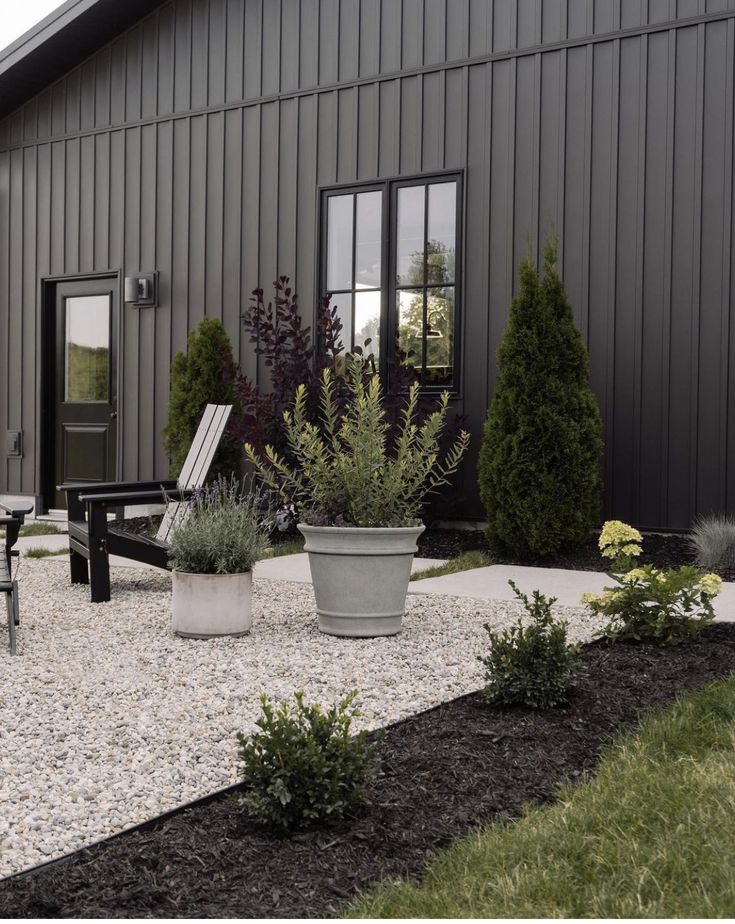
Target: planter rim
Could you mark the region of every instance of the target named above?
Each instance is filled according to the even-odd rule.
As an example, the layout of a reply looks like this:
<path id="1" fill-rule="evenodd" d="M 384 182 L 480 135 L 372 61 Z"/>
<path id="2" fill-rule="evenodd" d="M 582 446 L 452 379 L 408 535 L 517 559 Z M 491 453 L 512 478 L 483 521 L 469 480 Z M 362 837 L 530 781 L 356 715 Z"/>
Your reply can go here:
<path id="1" fill-rule="evenodd" d="M 425 530 L 425 525 L 421 524 L 409 527 L 351 527 L 329 526 L 313 526 L 300 523 L 296 525 L 300 531 L 329 532 L 347 534 L 369 534 L 378 535 L 388 533 L 392 534 L 399 533 L 409 533 Z"/>
<path id="2" fill-rule="evenodd" d="M 228 577 L 236 577 L 254 573 L 252 568 L 245 571 L 221 573 L 199 572 L 192 572 L 179 569 L 171 569 L 172 573 L 181 575 L 207 577 L 219 577 L 223 578 Z"/>

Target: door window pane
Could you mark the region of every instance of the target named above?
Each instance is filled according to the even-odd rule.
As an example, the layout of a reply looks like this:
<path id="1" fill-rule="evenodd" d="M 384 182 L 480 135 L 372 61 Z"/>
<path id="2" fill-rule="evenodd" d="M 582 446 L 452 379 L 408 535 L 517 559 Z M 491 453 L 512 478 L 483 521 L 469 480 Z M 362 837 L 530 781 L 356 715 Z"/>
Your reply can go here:
<path id="1" fill-rule="evenodd" d="M 381 242 L 382 220 L 382 194 L 378 190 L 356 195 L 355 288 L 378 288 L 381 284 Z"/>
<path id="2" fill-rule="evenodd" d="M 110 353 L 110 295 L 67 298 L 65 302 L 66 318 L 65 353 L 65 400 L 69 402 L 109 401 Z"/>
<path id="3" fill-rule="evenodd" d="M 352 289 L 352 254 L 353 232 L 353 210 L 354 196 L 350 194 L 343 196 L 332 196 L 328 198 L 327 290 Z"/>
<path id="4" fill-rule="evenodd" d="M 456 184 L 452 183 L 430 184 L 428 192 L 427 263 L 427 284 L 453 283 L 455 278 L 456 228 Z"/>
<path id="5" fill-rule="evenodd" d="M 368 292 L 357 292 L 355 296 L 355 328 L 354 345 L 363 349 L 366 356 L 372 353 L 377 363 L 379 359 L 380 347 L 380 329 L 381 295 L 380 291 L 372 291 Z M 364 342 L 370 338 L 371 342 L 366 348 Z"/>
<path id="6" fill-rule="evenodd" d="M 397 198 L 396 276 L 398 285 L 420 286 L 424 284 L 424 208 L 425 186 L 399 187 Z"/>

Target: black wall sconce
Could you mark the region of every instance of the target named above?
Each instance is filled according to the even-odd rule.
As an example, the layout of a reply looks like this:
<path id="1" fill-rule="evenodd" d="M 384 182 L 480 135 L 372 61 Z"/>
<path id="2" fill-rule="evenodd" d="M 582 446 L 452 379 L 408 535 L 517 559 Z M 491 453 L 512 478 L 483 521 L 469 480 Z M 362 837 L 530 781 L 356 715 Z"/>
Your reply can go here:
<path id="1" fill-rule="evenodd" d="M 124 302 L 132 307 L 156 307 L 158 302 L 158 272 L 151 273 L 141 273 L 124 278 Z"/>

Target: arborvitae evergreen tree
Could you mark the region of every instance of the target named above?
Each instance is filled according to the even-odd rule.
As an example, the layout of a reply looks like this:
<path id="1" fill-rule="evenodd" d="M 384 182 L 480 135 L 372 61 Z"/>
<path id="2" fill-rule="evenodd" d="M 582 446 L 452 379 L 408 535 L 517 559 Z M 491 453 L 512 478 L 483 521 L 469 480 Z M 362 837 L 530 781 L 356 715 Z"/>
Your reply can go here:
<path id="1" fill-rule="evenodd" d="M 170 459 L 170 476 L 176 479 L 182 467 L 194 437 L 206 404 L 236 404 L 232 381 L 235 368 L 231 343 L 222 324 L 218 319 L 207 317 L 189 334 L 187 352 L 176 353 L 172 364 L 168 422 L 164 431 L 164 444 Z M 242 447 L 225 432 L 209 472 L 210 480 L 220 474 L 229 477 L 232 473 L 239 474 L 243 458 Z"/>
<path id="2" fill-rule="evenodd" d="M 601 487 L 600 462 L 602 444 L 599 408 L 589 385 L 589 358 L 565 291 L 556 269 L 556 242 L 548 241 L 544 252 L 544 275 L 542 279 L 528 257 L 520 267 L 520 292 L 512 303 L 509 320 L 498 354 L 498 377 L 496 389 L 487 417 L 478 468 L 480 494 L 487 513 L 489 543 L 493 548 L 516 555 L 550 555 L 566 544 L 582 542 L 598 523 Z"/>

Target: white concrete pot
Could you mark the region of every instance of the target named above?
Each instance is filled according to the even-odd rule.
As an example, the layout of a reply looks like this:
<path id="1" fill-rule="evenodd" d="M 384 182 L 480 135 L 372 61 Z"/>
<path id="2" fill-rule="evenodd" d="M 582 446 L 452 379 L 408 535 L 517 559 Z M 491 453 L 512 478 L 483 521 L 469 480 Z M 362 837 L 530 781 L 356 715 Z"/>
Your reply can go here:
<path id="1" fill-rule="evenodd" d="M 305 538 L 305 550 L 308 554 L 317 608 L 319 630 L 328 634 L 351 637 L 372 637 L 396 634 L 400 631 L 413 558 L 417 548 L 417 539 L 426 527 L 392 528 L 317 527 L 299 524 L 298 528 Z"/>
<path id="2" fill-rule="evenodd" d="M 206 638 L 230 635 L 234 636 L 248 634 L 252 624 L 252 572 L 232 574 L 202 574 L 173 570 L 172 626 L 174 633 L 180 636 L 192 638 Z"/>

